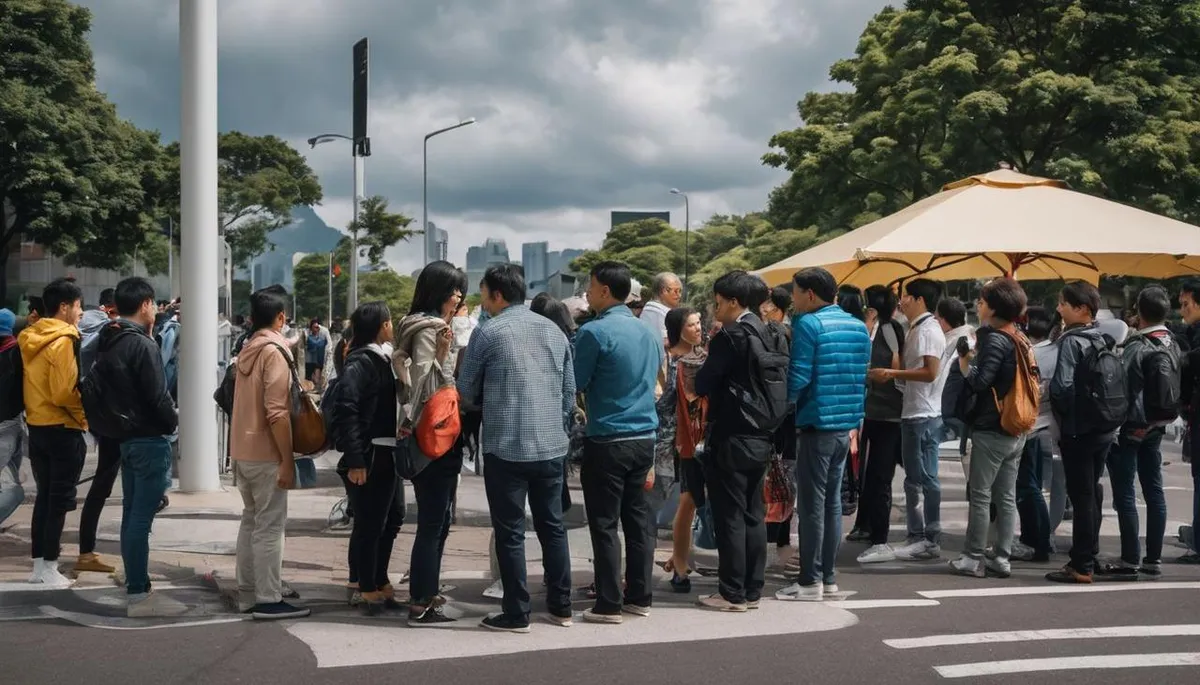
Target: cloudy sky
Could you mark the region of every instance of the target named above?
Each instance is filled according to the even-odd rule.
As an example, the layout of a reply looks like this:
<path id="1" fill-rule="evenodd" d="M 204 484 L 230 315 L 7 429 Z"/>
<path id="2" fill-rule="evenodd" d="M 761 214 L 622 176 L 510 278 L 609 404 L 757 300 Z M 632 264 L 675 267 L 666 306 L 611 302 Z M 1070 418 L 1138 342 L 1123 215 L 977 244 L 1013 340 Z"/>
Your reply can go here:
<path id="1" fill-rule="evenodd" d="M 330 224 L 342 228 L 349 220 L 352 177 L 348 144 L 327 144 L 309 152 L 304 140 L 321 132 L 351 132 L 351 45 L 363 36 L 371 38 L 371 156 L 366 163 L 366 193 L 386 195 L 395 207 L 418 219 L 421 214 L 421 144 L 425 133 L 473 116 L 479 123 L 434 139 L 429 148 L 429 216 L 451 234 L 451 259 L 461 264 L 467 247 L 490 237 L 505 238 L 515 259 L 522 241 L 549 240 L 552 249 L 596 246 L 603 239 L 611 209 L 670 209 L 676 226 L 684 223 L 682 203 L 667 192 L 674 186 L 689 192 L 693 223 L 712 214 L 760 210 L 781 174 L 759 164 L 771 134 L 798 123 L 794 104 L 808 90 L 829 88 L 828 67 L 835 59 L 851 55 L 865 21 L 887 3 L 879 0 L 446 0 L 433 2 L 376 0 L 220 0 L 220 128 L 279 135 L 303 151 L 324 185 L 326 199 L 317 212 Z M 179 128 L 178 12 L 175 0 L 81 0 L 94 12 L 93 43 L 99 82 L 125 116 L 174 140 Z M 389 252 L 389 262 L 403 272 L 420 265 L 420 246 L 402 244 Z"/>

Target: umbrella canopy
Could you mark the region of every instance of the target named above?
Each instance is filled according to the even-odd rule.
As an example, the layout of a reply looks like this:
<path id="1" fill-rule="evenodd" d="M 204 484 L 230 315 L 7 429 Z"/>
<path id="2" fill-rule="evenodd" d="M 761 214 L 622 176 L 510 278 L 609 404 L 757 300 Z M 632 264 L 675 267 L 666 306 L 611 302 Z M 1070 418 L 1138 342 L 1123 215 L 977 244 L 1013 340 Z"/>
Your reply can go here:
<path id="1" fill-rule="evenodd" d="M 865 287 L 920 276 L 944 280 L 968 280 L 1011 274 L 1022 280 L 1081 279 L 1096 283 L 1102 274 L 1164 278 L 1200 273 L 1200 227 L 1068 189 L 1065 182 L 1025 175 L 1006 168 L 946 185 L 942 191 L 902 210 L 755 272 L 772 285 L 783 283 L 802 267 L 823 266 L 841 283 Z"/>

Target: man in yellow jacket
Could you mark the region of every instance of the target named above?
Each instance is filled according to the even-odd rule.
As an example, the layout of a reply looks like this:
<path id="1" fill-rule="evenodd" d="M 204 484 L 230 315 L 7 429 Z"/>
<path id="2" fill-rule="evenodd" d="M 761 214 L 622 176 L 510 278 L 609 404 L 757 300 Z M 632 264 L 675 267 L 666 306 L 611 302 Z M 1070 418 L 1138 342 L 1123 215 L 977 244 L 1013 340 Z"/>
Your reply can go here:
<path id="1" fill-rule="evenodd" d="M 44 316 L 23 330 L 18 337 L 24 370 L 23 379 L 24 402 L 29 435 L 29 455 L 37 490 L 31 526 L 33 569 L 30 583 L 63 586 L 71 584 L 58 570 L 60 543 L 66 515 L 76 507 L 76 485 L 82 471 L 86 450 L 84 435 L 87 425 L 78 388 L 79 376 L 78 352 L 80 335 L 77 324 L 81 316 L 81 290 L 72 280 L 58 279 L 47 285 L 43 292 Z"/>

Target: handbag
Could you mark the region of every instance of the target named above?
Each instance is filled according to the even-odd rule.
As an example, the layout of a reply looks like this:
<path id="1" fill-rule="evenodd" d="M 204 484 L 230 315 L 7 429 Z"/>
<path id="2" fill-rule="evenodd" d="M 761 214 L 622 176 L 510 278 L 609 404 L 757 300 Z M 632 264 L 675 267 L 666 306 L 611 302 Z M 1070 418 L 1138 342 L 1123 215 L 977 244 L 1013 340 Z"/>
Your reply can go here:
<path id="1" fill-rule="evenodd" d="M 396 470 L 400 478 L 411 481 L 425 469 L 433 460 L 421 450 L 414 433 L 397 440 L 394 455 Z"/>
<path id="2" fill-rule="evenodd" d="M 765 522 L 770 523 L 780 523 L 789 519 L 794 513 L 796 497 L 796 491 L 789 477 L 783 461 L 779 455 L 774 455 L 772 459 L 764 481 L 763 494 L 766 507 Z"/>
<path id="3" fill-rule="evenodd" d="M 291 362 L 291 358 L 284 348 L 276 343 L 270 343 L 280 350 L 288 364 L 291 377 L 290 393 L 291 405 L 291 423 L 293 446 L 293 452 L 302 455 L 313 455 L 327 448 L 327 437 L 324 419 L 314 399 L 301 386 L 295 366 Z"/>

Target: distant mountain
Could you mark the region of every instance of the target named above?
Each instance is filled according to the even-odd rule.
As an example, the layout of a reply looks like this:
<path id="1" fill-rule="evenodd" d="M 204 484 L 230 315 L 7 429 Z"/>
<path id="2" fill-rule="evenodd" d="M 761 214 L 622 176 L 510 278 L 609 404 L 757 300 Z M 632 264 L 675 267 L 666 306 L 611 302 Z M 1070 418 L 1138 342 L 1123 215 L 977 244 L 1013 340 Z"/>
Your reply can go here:
<path id="1" fill-rule="evenodd" d="M 296 206 L 291 211 L 293 222 L 269 234 L 268 239 L 275 247 L 256 258 L 249 269 L 240 270 L 236 277 L 243 280 L 251 280 L 255 288 L 259 288 L 279 283 L 291 289 L 292 281 L 293 255 L 297 253 L 329 253 L 345 235 L 328 225 L 308 206 Z"/>

